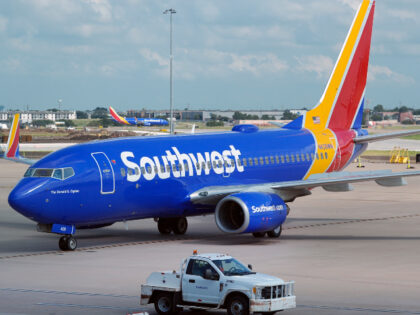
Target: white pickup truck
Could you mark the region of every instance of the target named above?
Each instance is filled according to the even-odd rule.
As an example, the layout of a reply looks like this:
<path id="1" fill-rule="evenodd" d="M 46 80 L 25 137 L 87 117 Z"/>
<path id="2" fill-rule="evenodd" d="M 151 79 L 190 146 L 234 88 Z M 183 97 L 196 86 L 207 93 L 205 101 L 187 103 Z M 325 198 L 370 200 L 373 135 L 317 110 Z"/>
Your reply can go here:
<path id="1" fill-rule="evenodd" d="M 294 282 L 286 282 L 279 278 L 259 273 L 253 272 L 251 265 L 247 267 L 232 257 L 224 254 L 199 254 L 195 253 L 182 262 L 180 271 L 153 272 L 147 279 L 147 284 L 141 286 L 141 295 L 140 304 L 145 305 L 154 303 L 156 311 L 160 314 L 175 314 L 184 308 L 201 309 L 216 309 L 225 308 L 229 314 L 240 315 L 256 313 L 270 314 L 287 309 L 296 308 L 296 299 L 294 293 Z"/>

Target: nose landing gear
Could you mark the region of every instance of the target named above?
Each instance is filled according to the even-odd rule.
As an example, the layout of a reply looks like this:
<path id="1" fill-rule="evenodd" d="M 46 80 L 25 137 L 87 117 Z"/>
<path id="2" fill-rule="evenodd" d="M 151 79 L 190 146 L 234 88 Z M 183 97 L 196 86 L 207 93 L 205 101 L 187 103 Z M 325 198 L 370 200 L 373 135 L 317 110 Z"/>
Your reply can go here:
<path id="1" fill-rule="evenodd" d="M 64 235 L 66 236 L 62 236 L 59 240 L 59 248 L 64 251 L 74 251 L 77 247 L 77 242 L 75 238 L 73 236 L 69 235 Z"/>

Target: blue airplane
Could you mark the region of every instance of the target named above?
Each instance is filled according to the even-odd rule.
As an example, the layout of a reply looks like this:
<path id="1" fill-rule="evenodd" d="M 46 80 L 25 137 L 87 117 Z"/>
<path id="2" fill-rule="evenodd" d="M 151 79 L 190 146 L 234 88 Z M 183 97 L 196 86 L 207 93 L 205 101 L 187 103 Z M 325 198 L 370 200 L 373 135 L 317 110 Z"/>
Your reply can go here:
<path id="1" fill-rule="evenodd" d="M 121 124 L 130 125 L 151 126 L 166 126 L 169 124 L 167 120 L 158 118 L 144 118 L 128 117 L 124 117 L 120 116 L 110 105 L 109 110 L 110 114 L 113 119 L 117 122 Z"/>
<path id="2" fill-rule="evenodd" d="M 291 203 L 298 197 L 309 195 L 314 187 L 322 187 L 328 191 L 349 191 L 353 182 L 373 180 L 384 186 L 399 186 L 405 184 L 404 177 L 420 175 L 420 171 L 402 172 L 381 171 L 347 172 L 341 171 L 365 150 L 369 142 L 412 134 L 419 134 L 420 130 L 371 135 L 361 128 L 375 1 L 364 0 L 360 6 L 320 102 L 311 110 L 283 127 L 264 131 L 253 125 L 237 125 L 229 132 L 210 134 L 122 138 L 80 144 L 65 148 L 50 154 L 38 161 L 21 160 L 18 153 L 18 137 L 12 136 L 5 155 L 6 159 L 25 162 L 31 165 L 9 196 L 9 205 L 18 212 L 36 222 L 40 231 L 60 234 L 59 247 L 63 250 L 74 250 L 78 246 L 74 235 L 78 229 L 103 227 L 121 221 L 155 218 L 159 232 L 163 234 L 185 234 L 188 225 L 186 217 L 214 213 L 217 228 L 226 233 L 251 233 L 256 237 L 279 237 Z"/>

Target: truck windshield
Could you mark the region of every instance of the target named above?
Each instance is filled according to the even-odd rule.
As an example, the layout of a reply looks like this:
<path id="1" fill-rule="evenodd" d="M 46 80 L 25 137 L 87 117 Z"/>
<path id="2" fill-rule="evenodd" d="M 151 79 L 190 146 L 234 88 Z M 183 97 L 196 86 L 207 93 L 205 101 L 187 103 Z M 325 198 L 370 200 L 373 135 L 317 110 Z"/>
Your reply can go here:
<path id="1" fill-rule="evenodd" d="M 224 275 L 229 276 L 245 275 L 254 274 L 250 269 L 246 267 L 234 258 L 230 258 L 228 259 L 216 260 L 212 260 L 212 261 L 220 270 Z"/>

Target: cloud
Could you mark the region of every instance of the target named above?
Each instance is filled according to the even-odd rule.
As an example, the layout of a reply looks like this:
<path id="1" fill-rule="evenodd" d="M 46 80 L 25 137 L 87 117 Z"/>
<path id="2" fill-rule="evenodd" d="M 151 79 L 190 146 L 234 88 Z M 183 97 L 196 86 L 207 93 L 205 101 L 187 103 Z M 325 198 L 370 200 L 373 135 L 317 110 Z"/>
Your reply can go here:
<path id="1" fill-rule="evenodd" d="M 190 50 L 186 49 L 175 56 L 174 65 L 174 76 L 185 79 L 193 79 L 199 76 L 214 77 L 227 76 L 235 73 L 246 72 L 259 76 L 270 73 L 276 73 L 285 71 L 288 67 L 287 63 L 273 54 L 247 54 L 241 55 L 236 53 L 213 50 Z M 141 49 L 140 54 L 147 60 L 158 66 L 154 71 L 159 75 L 164 76 L 168 76 L 168 68 L 169 64 L 168 59 L 155 52 L 148 49 Z"/>
<path id="2" fill-rule="evenodd" d="M 397 9 L 392 9 L 387 13 L 392 17 L 397 18 L 401 20 L 410 20 L 417 21 L 418 19 L 418 15 L 417 17 L 416 11 L 412 11 Z"/>
<path id="3" fill-rule="evenodd" d="M 2 16 L 0 16 L 0 32 L 4 32 L 6 30 L 8 22 L 8 19 Z"/>
<path id="4" fill-rule="evenodd" d="M 371 65 L 369 66 L 368 77 L 368 81 L 373 81 L 386 78 L 385 79 L 402 84 L 406 85 L 410 85 L 415 83 L 415 82 L 414 78 L 392 71 L 389 67 L 385 66 L 381 66 Z"/>
<path id="5" fill-rule="evenodd" d="M 298 71 L 305 72 L 315 72 L 318 78 L 327 77 L 329 76 L 333 69 L 334 65 L 333 61 L 330 57 L 321 55 L 308 55 L 310 56 L 297 57 L 295 58 L 298 64 L 296 68 Z"/>
<path id="6" fill-rule="evenodd" d="M 106 0 L 85 0 L 85 1 L 98 16 L 100 21 L 105 22 L 111 21 L 112 19 L 112 7 L 110 3 Z"/>
<path id="7" fill-rule="evenodd" d="M 353 9 L 356 10 L 359 8 L 360 4 L 361 1 L 359 0 L 340 0 L 340 2 L 349 6 Z"/>

